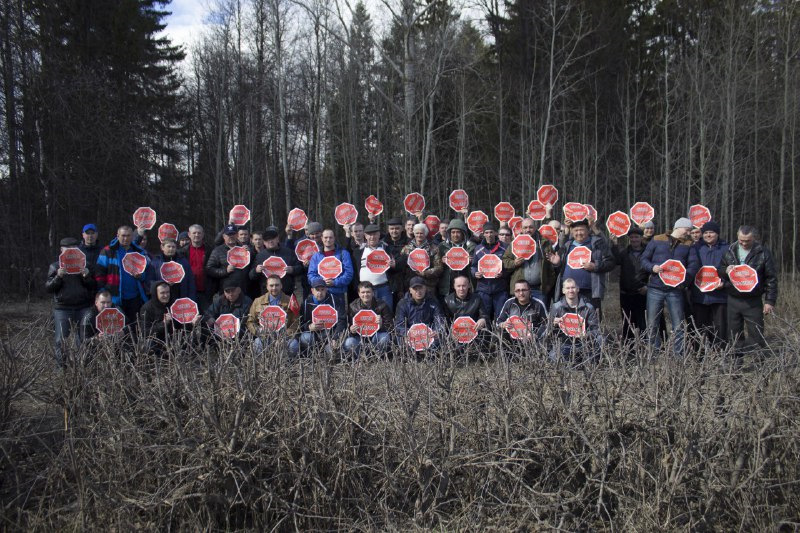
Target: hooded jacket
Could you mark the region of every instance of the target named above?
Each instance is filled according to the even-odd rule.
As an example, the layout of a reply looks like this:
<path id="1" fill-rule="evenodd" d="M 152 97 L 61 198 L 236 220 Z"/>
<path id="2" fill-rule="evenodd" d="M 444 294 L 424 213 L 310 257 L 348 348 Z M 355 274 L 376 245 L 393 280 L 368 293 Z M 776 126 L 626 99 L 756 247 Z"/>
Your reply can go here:
<path id="1" fill-rule="evenodd" d="M 452 219 L 447 230 L 448 239 L 439 245 L 439 253 L 442 263 L 442 273 L 438 281 L 438 294 L 445 298 L 452 290 L 452 281 L 457 275 L 462 274 L 467 275 L 474 285 L 474 281 L 471 270 L 471 262 L 474 256 L 476 246 L 474 242 L 469 239 L 470 233 L 465 223 L 460 219 Z M 463 269 L 455 271 L 451 269 L 444 261 L 444 257 L 449 250 L 455 247 L 461 247 L 467 250 L 470 257 L 470 263 Z M 457 244 L 453 243 L 451 237 L 451 230 L 458 230 L 462 231 L 464 237 L 463 241 Z"/>
<path id="2" fill-rule="evenodd" d="M 193 300 L 197 301 L 195 282 L 195 278 L 188 260 L 177 255 L 170 258 L 165 257 L 162 253 L 153 258 L 151 262 L 154 281 L 164 281 L 161 275 L 161 268 L 164 263 L 175 262 L 181 265 L 184 270 L 184 276 L 182 281 L 178 284 L 171 286 L 171 298 L 173 301 L 178 298 L 187 297 Z"/>
<path id="3" fill-rule="evenodd" d="M 166 330 L 166 324 L 164 320 L 165 314 L 169 311 L 168 304 L 162 304 L 157 297 L 157 288 L 166 283 L 162 281 L 152 283 L 150 298 L 139 310 L 139 321 L 145 336 L 153 336 L 164 341 Z"/>

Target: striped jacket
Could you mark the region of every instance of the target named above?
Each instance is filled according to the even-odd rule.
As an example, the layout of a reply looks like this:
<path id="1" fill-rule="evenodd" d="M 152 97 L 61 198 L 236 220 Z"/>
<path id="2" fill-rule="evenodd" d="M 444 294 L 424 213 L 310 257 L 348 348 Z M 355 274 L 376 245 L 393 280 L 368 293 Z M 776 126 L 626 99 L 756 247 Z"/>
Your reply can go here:
<path id="1" fill-rule="evenodd" d="M 121 301 L 121 294 L 122 276 L 129 276 L 122 268 L 118 255 L 119 245 L 118 241 L 115 237 L 108 246 L 103 248 L 98 257 L 95 272 L 95 278 L 98 289 L 103 288 L 107 289 L 111 294 L 114 305 L 120 305 Z M 137 283 L 139 295 L 144 303 L 148 300 L 148 296 L 146 288 L 148 280 L 151 276 L 151 266 L 148 258 L 148 267 Z M 138 252 L 147 257 L 143 249 L 132 242 L 128 252 Z"/>

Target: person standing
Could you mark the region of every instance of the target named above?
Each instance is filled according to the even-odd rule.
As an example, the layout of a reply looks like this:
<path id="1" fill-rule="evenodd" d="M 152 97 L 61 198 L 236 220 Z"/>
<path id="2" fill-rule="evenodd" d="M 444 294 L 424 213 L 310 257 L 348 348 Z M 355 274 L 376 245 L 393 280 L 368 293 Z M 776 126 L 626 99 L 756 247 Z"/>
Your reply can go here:
<path id="1" fill-rule="evenodd" d="M 691 308 L 692 316 L 696 328 L 701 331 L 709 342 L 715 345 L 721 345 L 727 337 L 727 296 L 722 286 L 710 292 L 703 292 L 692 282 L 691 287 Z M 701 227 L 701 240 L 695 244 L 695 249 L 698 255 L 701 267 L 708 266 L 717 269 L 720 265 L 723 257 L 728 248 L 728 243 L 719 239 L 720 228 L 719 224 L 710 220 Z"/>
<path id="2" fill-rule="evenodd" d="M 610 237 L 613 244 L 611 250 L 616 263 L 620 266 L 619 280 L 620 292 L 620 309 L 622 316 L 622 336 L 625 341 L 635 338 L 638 332 L 645 332 L 647 323 L 646 319 L 647 289 L 646 281 L 648 276 L 642 269 L 640 258 L 645 248 L 643 242 L 643 230 L 637 226 L 632 226 L 627 234 L 628 240 L 628 246 L 622 249 L 619 245 L 617 237 L 613 235 Z"/>
<path id="3" fill-rule="evenodd" d="M 127 324 L 135 324 L 140 307 L 148 300 L 148 292 L 145 287 L 149 280 L 150 261 L 145 251 L 140 247 L 132 242 L 133 236 L 133 229 L 129 226 L 125 225 L 118 228 L 116 238 L 107 246 L 103 248 L 98 258 L 95 278 L 98 288 L 105 288 L 111 293 L 113 302 L 125 315 Z M 147 260 L 147 267 L 143 274 L 130 275 L 123 267 L 123 261 L 126 254 L 135 252 L 142 254 Z"/>
<path id="4" fill-rule="evenodd" d="M 485 278 L 483 273 L 479 271 L 478 266 L 480 259 L 486 255 L 496 255 L 501 261 L 507 247 L 498 240 L 498 233 L 496 227 L 490 221 L 483 226 L 483 242 L 476 247 L 472 262 L 472 274 L 476 280 L 476 292 L 481 299 L 486 310 L 492 319 L 496 319 L 503 305 L 509 296 L 508 287 L 508 279 L 504 270 L 497 278 Z M 505 231 L 511 232 L 506 227 Z"/>
<path id="5" fill-rule="evenodd" d="M 214 295 L 216 291 L 215 280 L 206 275 L 205 268 L 210 258 L 213 248 L 205 243 L 205 235 L 203 227 L 198 224 L 193 224 L 188 229 L 189 244 L 179 249 L 178 255 L 187 260 L 194 279 L 196 299 L 201 315 L 210 306 Z"/>

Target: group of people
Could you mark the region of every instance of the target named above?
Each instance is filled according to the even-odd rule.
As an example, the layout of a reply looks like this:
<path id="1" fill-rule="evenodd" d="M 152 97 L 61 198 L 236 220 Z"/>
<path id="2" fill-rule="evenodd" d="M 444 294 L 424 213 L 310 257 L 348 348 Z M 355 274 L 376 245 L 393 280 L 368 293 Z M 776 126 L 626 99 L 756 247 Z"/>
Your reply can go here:
<path id="1" fill-rule="evenodd" d="M 211 342 L 218 317 L 233 314 L 240 322 L 239 336 L 251 338 L 258 352 L 281 342 L 292 356 L 302 356 L 315 347 L 353 358 L 366 348 L 383 352 L 393 343 L 404 343 L 415 323 L 429 326 L 432 338 L 427 350 L 436 350 L 450 334 L 450 326 L 459 317 L 470 317 L 474 323 L 476 347 L 487 348 L 493 337 L 546 344 L 551 356 L 585 360 L 596 357 L 603 342 L 600 325 L 608 274 L 619 265 L 620 301 L 625 339 L 641 335 L 659 347 L 665 330 L 662 317 L 665 306 L 671 322 L 674 353 L 683 353 L 685 324 L 702 331 L 711 344 L 734 342 L 741 348 L 765 344 L 763 316 L 771 312 L 777 300 L 777 268 L 768 249 L 760 243 L 755 228 L 741 225 L 733 245 L 720 240 L 720 226 L 713 220 L 696 229 L 688 218 L 678 218 L 671 231 L 656 236 L 653 222 L 631 228 L 624 240 L 604 233 L 595 220 L 554 221 L 549 216 L 542 222 L 556 230 L 558 239 L 543 238 L 536 221 L 525 217 L 516 231 L 533 239 L 535 251 L 530 255 L 515 253 L 513 228 L 488 222 L 478 231 L 471 231 L 460 217 L 442 224 L 434 235 L 422 221 L 422 213 L 389 219 L 383 229 L 372 216 L 366 226 L 358 222 L 344 226 L 343 236 L 310 220 L 302 230 L 270 228 L 251 232 L 247 226 L 226 225 L 211 243 L 201 225 L 193 224 L 176 239 L 165 238 L 154 255 L 146 249 L 147 231 L 121 225 L 109 244 L 100 246 L 98 228 L 92 223 L 83 227 L 80 239 L 68 237 L 61 241 L 61 251 L 78 248 L 86 255 L 86 265 L 80 273 L 68 273 L 57 261 L 50 265 L 46 289 L 54 295 L 55 349 L 57 361 L 65 363 L 64 348 L 74 325 L 78 342 L 96 335 L 95 316 L 112 305 L 124 313 L 127 326 L 152 339 L 156 350 L 172 330 L 200 330 L 202 342 Z M 728 278 L 732 267 L 743 264 L 751 266 L 759 276 L 751 291 L 741 293 Z M 174 320 L 169 307 L 178 297 L 196 301 L 200 313 L 187 325 Z M 676 287 L 665 284 L 659 274 L 665 261 L 678 260 L 686 269 L 685 282 Z M 693 282 L 701 266 L 711 266 L 719 271 L 720 287 L 702 293 Z M 365 336 L 354 318 L 362 310 L 372 310 L 379 318 L 378 331 Z M 125 255 L 136 251 L 148 261 L 142 274 L 131 274 L 122 266 Z M 277 332 L 262 317 L 266 308 L 281 307 L 287 318 Z M 178 262 L 186 273 L 178 283 L 162 278 L 164 263 Z M 248 265 L 229 264 L 229 249 L 242 246 L 250 252 Z M 489 274 L 481 266 L 481 258 L 494 254 L 502 264 L 502 271 Z M 326 275 L 319 266 L 328 257 L 336 257 L 342 267 L 336 276 Z M 470 257 L 463 267 L 447 259 L 449 250 L 462 247 Z M 295 247 L 306 239 L 314 242 L 318 251 L 300 260 Z M 367 258 L 380 249 L 388 256 L 388 268 L 373 268 Z M 314 311 L 321 305 L 335 309 L 335 320 L 321 320 Z M 578 246 L 590 253 L 579 265 L 566 259 Z M 281 258 L 286 267 L 277 274 L 264 263 L 273 257 Z"/>

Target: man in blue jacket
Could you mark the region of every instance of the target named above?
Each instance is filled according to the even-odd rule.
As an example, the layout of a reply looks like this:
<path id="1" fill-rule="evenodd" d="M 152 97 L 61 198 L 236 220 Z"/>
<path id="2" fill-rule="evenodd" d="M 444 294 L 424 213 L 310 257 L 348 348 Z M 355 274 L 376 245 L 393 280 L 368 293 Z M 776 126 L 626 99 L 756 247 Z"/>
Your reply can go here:
<path id="1" fill-rule="evenodd" d="M 427 285 L 421 276 L 412 277 L 409 283 L 409 292 L 402 298 L 398 304 L 395 316 L 395 333 L 400 344 L 404 343 L 408 329 L 415 324 L 422 323 L 427 325 L 436 332 L 437 338 L 431 347 L 432 351 L 437 349 L 446 331 L 445 318 L 439 305 L 438 300 L 434 295 L 430 294 Z"/>
<path id="2" fill-rule="evenodd" d="M 684 287 L 693 280 L 699 268 L 699 260 L 697 254 L 693 249 L 689 233 L 693 223 L 687 218 L 680 218 L 675 223 L 672 232 L 654 236 L 645 249 L 640 259 L 642 267 L 646 272 L 651 272 L 647 293 L 647 312 L 648 334 L 651 343 L 658 349 L 661 345 L 661 339 L 657 332 L 665 303 L 670 316 L 674 338 L 674 353 L 682 356 L 684 345 Z M 670 259 L 680 261 L 686 269 L 685 281 L 678 288 L 665 285 L 659 275 L 662 270 L 662 264 Z"/>
<path id="3" fill-rule="evenodd" d="M 727 337 L 727 297 L 722 286 L 710 292 L 702 292 L 695 284 L 691 282 L 691 301 L 692 317 L 696 326 L 705 336 L 709 342 L 715 345 L 721 345 Z M 710 221 L 701 226 L 701 240 L 694 245 L 700 262 L 700 267 L 709 266 L 717 269 L 720 265 L 723 257 L 728 247 L 728 243 L 719 238 L 720 228 L 718 222 Z"/>
<path id="4" fill-rule="evenodd" d="M 308 268 L 308 282 L 311 287 L 321 281 L 327 286 L 328 291 L 342 308 L 346 309 L 346 293 L 349 285 L 353 278 L 354 273 L 350 253 L 345 249 L 336 244 L 334 230 L 327 229 L 322 232 L 322 250 L 314 255 L 311 259 Z M 342 263 L 342 273 L 334 279 L 330 279 L 326 280 L 319 275 L 318 268 L 319 264 L 324 258 L 330 256 L 334 256 Z"/>

